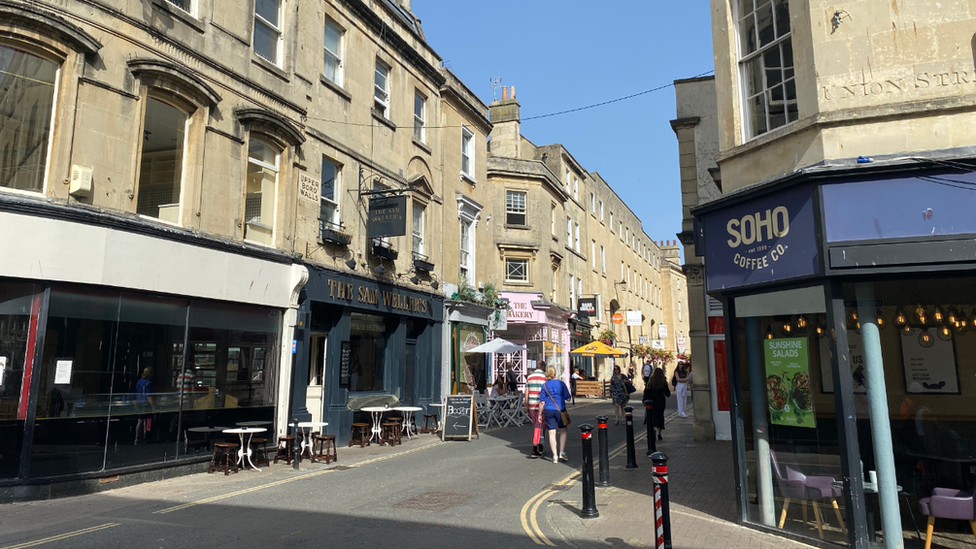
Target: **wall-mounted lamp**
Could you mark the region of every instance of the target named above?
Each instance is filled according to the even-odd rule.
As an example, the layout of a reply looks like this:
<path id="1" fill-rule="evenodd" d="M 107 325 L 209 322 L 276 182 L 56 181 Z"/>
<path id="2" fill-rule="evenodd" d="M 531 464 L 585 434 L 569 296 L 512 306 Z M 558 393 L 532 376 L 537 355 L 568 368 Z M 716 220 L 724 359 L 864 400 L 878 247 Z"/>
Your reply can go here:
<path id="1" fill-rule="evenodd" d="M 374 273 L 378 275 L 382 275 L 384 274 L 386 270 L 384 266 L 382 264 L 378 264 L 373 270 Z"/>

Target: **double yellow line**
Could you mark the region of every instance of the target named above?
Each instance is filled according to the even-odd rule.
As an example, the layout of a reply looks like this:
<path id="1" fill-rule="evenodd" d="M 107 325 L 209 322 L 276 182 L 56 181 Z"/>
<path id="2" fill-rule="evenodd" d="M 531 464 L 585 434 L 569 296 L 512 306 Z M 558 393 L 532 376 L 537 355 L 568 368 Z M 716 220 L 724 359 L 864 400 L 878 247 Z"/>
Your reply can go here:
<path id="1" fill-rule="evenodd" d="M 108 523 L 100 525 L 50 537 L 5 547 L 0 549 L 24 549 L 66 539 L 77 536 L 95 532 L 118 526 L 120 526 L 120 523 Z"/>

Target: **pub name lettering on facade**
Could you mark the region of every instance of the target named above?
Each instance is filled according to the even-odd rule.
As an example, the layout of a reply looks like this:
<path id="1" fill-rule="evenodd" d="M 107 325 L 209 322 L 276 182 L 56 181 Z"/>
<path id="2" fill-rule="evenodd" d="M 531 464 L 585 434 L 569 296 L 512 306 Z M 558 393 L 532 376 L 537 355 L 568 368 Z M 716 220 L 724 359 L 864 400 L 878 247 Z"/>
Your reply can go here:
<path id="1" fill-rule="evenodd" d="M 403 295 L 395 292 L 381 291 L 377 288 L 371 288 L 363 286 L 357 286 L 353 284 L 330 279 L 328 282 L 330 290 L 330 298 L 341 300 L 355 300 L 359 303 L 374 305 L 382 305 L 390 308 L 424 314 L 429 312 L 429 300 Z"/>

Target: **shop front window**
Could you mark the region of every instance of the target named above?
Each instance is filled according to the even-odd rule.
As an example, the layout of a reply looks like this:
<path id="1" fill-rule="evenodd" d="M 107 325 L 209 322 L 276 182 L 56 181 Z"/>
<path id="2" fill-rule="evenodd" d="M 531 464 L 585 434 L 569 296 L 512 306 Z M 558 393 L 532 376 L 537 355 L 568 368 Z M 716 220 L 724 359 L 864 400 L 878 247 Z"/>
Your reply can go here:
<path id="1" fill-rule="evenodd" d="M 976 319 L 976 279 L 959 276 L 955 278 L 887 280 L 844 285 L 845 318 L 850 350 L 854 406 L 857 418 L 858 449 L 863 467 L 866 517 L 872 540 L 901 531 L 906 542 L 917 535 L 904 506 L 917 511 L 920 499 L 930 497 L 937 488 L 966 492 L 976 484 L 976 374 L 976 334 L 973 327 Z M 934 546 L 961 547 L 972 544 L 972 532 L 964 522 L 937 521 Z M 943 518 L 939 511 L 932 505 L 932 515 Z"/>
<path id="2" fill-rule="evenodd" d="M 841 466 L 829 352 L 823 287 L 801 289 L 760 294 L 734 299 L 735 318 L 743 422 L 741 459 L 745 460 L 748 481 L 742 484 L 748 491 L 747 519 L 752 522 L 783 529 L 791 533 L 842 544 L 847 541 L 843 495 Z M 813 515 L 807 515 L 812 506 Z"/>
<path id="3" fill-rule="evenodd" d="M 358 313 L 351 313 L 350 339 L 351 347 L 349 392 L 367 392 L 384 390 L 384 380 L 388 331 L 385 317 Z"/>
<path id="4" fill-rule="evenodd" d="M 54 288 L 51 292 L 41 368 L 33 374 L 39 377 L 29 475 L 37 478 L 161 462 L 199 453 L 209 455 L 206 441 L 197 441 L 187 429 L 200 426 L 231 425 L 240 421 L 272 419 L 273 413 L 272 391 L 280 313 L 264 309 L 203 303 L 140 294 Z"/>
<path id="5" fill-rule="evenodd" d="M 27 368 L 29 336 L 32 328 L 32 323 L 36 326 L 37 314 L 40 297 L 36 295 L 37 289 L 34 285 L 17 283 L 0 283 L 0 478 L 13 478 L 18 476 L 24 427 L 23 416 L 21 405 L 27 403 L 27 394 L 21 400 L 24 372 Z"/>

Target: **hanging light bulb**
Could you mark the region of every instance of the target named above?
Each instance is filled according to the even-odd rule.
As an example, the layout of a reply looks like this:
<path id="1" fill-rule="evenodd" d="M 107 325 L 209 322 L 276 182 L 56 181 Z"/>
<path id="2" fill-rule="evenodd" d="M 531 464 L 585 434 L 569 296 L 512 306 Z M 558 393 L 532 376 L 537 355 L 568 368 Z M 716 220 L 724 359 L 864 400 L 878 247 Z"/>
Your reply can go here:
<path id="1" fill-rule="evenodd" d="M 887 326 L 887 322 L 882 314 L 882 313 L 879 307 L 876 314 L 876 324 L 879 329 L 885 329 Z"/>
<path id="2" fill-rule="evenodd" d="M 823 337 L 825 332 L 824 328 L 822 324 L 818 323 L 815 328 L 815 332 L 818 337 Z"/>
<path id="3" fill-rule="evenodd" d="M 765 336 L 766 339 L 773 339 L 773 333 L 770 325 L 767 325 L 767 328 Z"/>
<path id="4" fill-rule="evenodd" d="M 974 308 L 971 315 L 969 317 L 969 328 L 974 331 L 976 331 L 976 308 Z"/>
<path id="5" fill-rule="evenodd" d="M 958 329 L 960 332 L 964 331 L 969 328 L 969 323 L 968 319 L 964 316 L 960 316 L 957 322 Z"/>
<path id="6" fill-rule="evenodd" d="M 950 307 L 947 312 L 947 320 L 948 324 L 953 325 L 957 324 L 958 320 L 958 313 L 955 307 Z"/>
<path id="7" fill-rule="evenodd" d="M 805 319 L 804 315 L 800 314 L 802 315 L 797 315 L 796 322 L 796 326 L 799 330 L 803 330 L 807 328 L 807 322 Z"/>
<path id="8" fill-rule="evenodd" d="M 934 345 L 935 341 L 934 337 L 928 329 L 923 329 L 918 337 L 918 344 L 924 348 L 930 348 Z"/>
<path id="9" fill-rule="evenodd" d="M 933 312 L 932 316 L 935 322 L 939 324 L 943 322 L 945 316 L 941 307 L 937 305 Z"/>
<path id="10" fill-rule="evenodd" d="M 896 312 L 894 319 L 894 323 L 896 327 L 901 328 L 905 327 L 907 325 L 908 321 L 905 311 L 900 307 L 899 307 Z"/>
<path id="11" fill-rule="evenodd" d="M 901 329 L 904 335 L 908 336 L 912 334 L 913 333 L 913 329 L 910 325 L 906 325 L 901 328 Z"/>
<path id="12" fill-rule="evenodd" d="M 783 330 L 784 334 L 789 335 L 792 333 L 792 328 L 793 330 L 792 324 L 789 322 L 785 322 L 782 327 L 782 332 Z"/>
<path id="13" fill-rule="evenodd" d="M 952 337 L 952 330 L 947 326 L 943 326 L 938 329 L 937 334 L 938 338 L 943 341 L 947 342 L 951 341 Z"/>
<path id="14" fill-rule="evenodd" d="M 925 325 L 927 320 L 927 316 L 926 312 L 924 308 L 921 304 L 918 304 L 915 309 L 914 313 L 916 322 L 920 325 Z"/>

